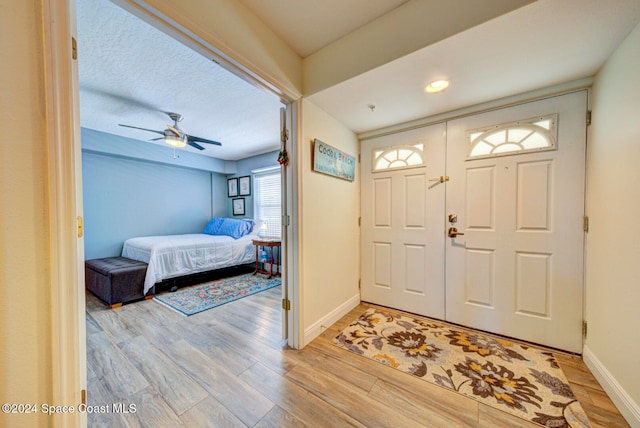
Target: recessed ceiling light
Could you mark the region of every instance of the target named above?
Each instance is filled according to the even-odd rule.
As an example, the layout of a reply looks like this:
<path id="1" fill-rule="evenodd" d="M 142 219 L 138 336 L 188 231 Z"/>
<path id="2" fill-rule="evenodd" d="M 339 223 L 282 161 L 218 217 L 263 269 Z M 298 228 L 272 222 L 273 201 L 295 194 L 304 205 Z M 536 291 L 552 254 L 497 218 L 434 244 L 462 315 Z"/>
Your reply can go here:
<path id="1" fill-rule="evenodd" d="M 425 87 L 425 91 L 431 93 L 439 92 L 445 90 L 449 85 L 449 81 L 447 80 L 435 80 L 430 83 Z"/>

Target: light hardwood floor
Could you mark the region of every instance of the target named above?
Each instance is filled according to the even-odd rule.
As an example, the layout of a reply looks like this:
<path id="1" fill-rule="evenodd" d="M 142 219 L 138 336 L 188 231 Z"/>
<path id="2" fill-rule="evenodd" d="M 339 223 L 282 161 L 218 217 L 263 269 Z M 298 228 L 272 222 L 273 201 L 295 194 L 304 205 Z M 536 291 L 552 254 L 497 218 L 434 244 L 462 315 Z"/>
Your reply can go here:
<path id="1" fill-rule="evenodd" d="M 111 310 L 91 294 L 87 294 L 87 334 L 88 406 L 108 406 L 109 413 L 92 413 L 88 415 L 89 427 L 245 427 L 510 427 L 537 427 L 535 425 L 460 395 L 333 346 L 329 341 L 371 305 L 361 304 L 301 351 L 292 350 L 281 340 L 280 291 L 278 287 L 190 317 L 185 317 L 152 300 L 137 302 Z M 623 427 L 628 425 L 580 359 L 558 354 L 558 359 L 594 427 Z M 136 410 L 129 413 L 115 412 L 114 403 L 130 410 Z"/>

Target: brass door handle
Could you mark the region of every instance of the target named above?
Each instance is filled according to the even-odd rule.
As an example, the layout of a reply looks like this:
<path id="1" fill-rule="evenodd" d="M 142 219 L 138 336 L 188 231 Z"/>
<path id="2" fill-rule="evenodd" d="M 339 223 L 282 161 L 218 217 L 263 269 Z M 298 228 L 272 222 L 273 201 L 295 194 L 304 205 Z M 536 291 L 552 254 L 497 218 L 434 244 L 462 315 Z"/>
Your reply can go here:
<path id="1" fill-rule="evenodd" d="M 430 179 L 429 178 L 429 182 L 436 182 L 443 183 L 447 181 L 449 181 L 449 176 L 442 176 Z"/>
<path id="2" fill-rule="evenodd" d="M 460 232 L 458 232 L 457 228 L 454 227 L 450 227 L 448 230 L 448 236 L 454 238 L 458 236 L 459 235 L 464 235 L 464 233 Z"/>

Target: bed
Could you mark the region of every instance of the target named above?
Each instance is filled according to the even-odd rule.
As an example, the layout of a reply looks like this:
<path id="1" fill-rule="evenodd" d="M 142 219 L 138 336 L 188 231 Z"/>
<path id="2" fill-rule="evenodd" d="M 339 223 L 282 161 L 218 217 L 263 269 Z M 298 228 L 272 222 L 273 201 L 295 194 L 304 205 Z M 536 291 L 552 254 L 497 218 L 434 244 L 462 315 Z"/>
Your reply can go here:
<path id="1" fill-rule="evenodd" d="M 253 233 L 255 222 L 248 220 L 222 219 L 213 218 L 201 234 L 192 234 L 138 237 L 125 240 L 121 256 L 131 259 L 148 263 L 144 284 L 144 295 L 157 283 L 167 279 L 240 265 L 255 261 L 255 248 L 251 241 L 257 237 Z"/>

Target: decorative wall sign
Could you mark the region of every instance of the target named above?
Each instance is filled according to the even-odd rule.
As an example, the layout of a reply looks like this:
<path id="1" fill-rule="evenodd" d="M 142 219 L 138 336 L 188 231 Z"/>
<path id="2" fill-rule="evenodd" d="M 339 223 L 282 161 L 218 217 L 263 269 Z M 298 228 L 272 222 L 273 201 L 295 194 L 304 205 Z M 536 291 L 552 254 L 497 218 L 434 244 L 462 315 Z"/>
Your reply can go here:
<path id="1" fill-rule="evenodd" d="M 313 166 L 313 170 L 322 173 L 351 181 L 355 180 L 355 167 L 356 161 L 355 157 L 347 154 L 314 138 Z"/>

